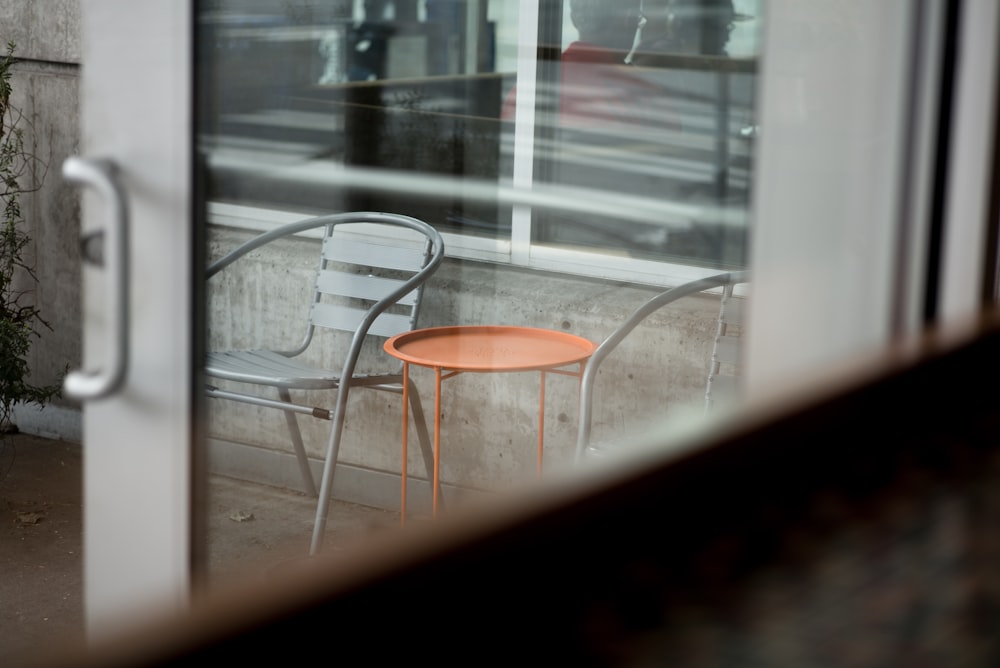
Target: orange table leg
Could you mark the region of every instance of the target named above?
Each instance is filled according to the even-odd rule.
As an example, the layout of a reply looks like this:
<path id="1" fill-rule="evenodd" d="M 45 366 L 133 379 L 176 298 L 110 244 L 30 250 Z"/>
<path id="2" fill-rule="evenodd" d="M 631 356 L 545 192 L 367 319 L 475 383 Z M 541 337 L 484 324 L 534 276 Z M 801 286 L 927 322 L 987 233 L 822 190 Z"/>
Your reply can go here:
<path id="1" fill-rule="evenodd" d="M 408 458 L 408 429 L 409 385 L 409 362 L 403 362 L 403 395 L 402 400 L 403 404 L 402 417 L 402 455 L 401 478 L 401 501 L 400 506 L 401 522 L 401 526 L 405 526 L 407 509 L 407 480 Z"/>
<path id="2" fill-rule="evenodd" d="M 432 508 L 433 512 L 433 517 L 437 519 L 440 472 L 440 415 L 442 374 L 441 367 L 435 368 L 435 405 L 434 428 L 434 456 Z"/>
<path id="3" fill-rule="evenodd" d="M 544 417 L 546 378 L 546 373 L 543 369 L 540 373 L 540 395 L 539 406 L 538 429 L 537 458 L 537 474 L 540 478 L 542 472 L 543 456 L 544 428 L 545 428 Z"/>

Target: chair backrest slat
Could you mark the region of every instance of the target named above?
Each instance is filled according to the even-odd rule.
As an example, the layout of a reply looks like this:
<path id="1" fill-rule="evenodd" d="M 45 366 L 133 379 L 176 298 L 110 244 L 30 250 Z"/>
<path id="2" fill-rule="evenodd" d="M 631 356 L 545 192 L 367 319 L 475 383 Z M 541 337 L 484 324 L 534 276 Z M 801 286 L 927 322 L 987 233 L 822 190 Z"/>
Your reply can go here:
<path id="1" fill-rule="evenodd" d="M 367 312 L 366 308 L 353 307 L 339 304 L 314 304 L 312 318 L 314 325 L 327 328 L 353 332 L 357 329 Z M 412 328 L 413 320 L 411 313 L 382 313 L 374 321 L 368 333 L 373 336 L 388 337 L 404 332 Z"/>
<path id="2" fill-rule="evenodd" d="M 710 391 L 714 401 L 719 402 L 725 402 L 737 398 L 741 389 L 740 377 L 733 375 L 720 375 L 712 376 L 709 380 Z"/>
<path id="3" fill-rule="evenodd" d="M 705 404 L 706 411 L 710 410 L 717 404 L 730 401 L 739 396 L 741 383 L 742 345 L 741 337 L 744 308 L 744 300 L 732 298 L 736 282 L 724 286 L 720 303 L 716 335 L 714 340 L 706 387 Z"/>
<path id="4" fill-rule="evenodd" d="M 376 240 L 362 240 L 351 238 L 346 234 L 340 234 L 336 228 L 332 234 L 324 238 L 322 255 L 326 261 L 360 266 L 411 271 L 418 271 L 426 260 L 425 245 L 405 246 L 392 246 L 390 242 L 380 243 Z"/>
<path id="5" fill-rule="evenodd" d="M 745 301 L 741 299 L 732 299 L 728 296 L 725 304 L 720 315 L 720 319 L 728 325 L 742 325 L 744 318 L 744 310 Z"/>
<path id="6" fill-rule="evenodd" d="M 356 330 L 371 307 L 377 302 L 401 287 L 429 261 L 430 242 L 425 235 L 399 226 L 388 227 L 377 223 L 367 223 L 328 226 L 323 239 L 319 269 L 317 273 L 314 300 L 309 319 L 310 326 L 352 332 Z M 378 337 L 388 337 L 410 330 L 415 326 L 422 288 L 418 287 L 394 302 L 393 307 L 377 316 L 367 334 Z"/>
<path id="7" fill-rule="evenodd" d="M 343 271 L 326 269 L 320 271 L 317 277 L 316 288 L 319 292 L 329 295 L 337 295 L 350 298 L 375 301 L 383 297 L 403 284 L 404 280 L 361 274 L 354 274 Z M 400 299 L 397 303 L 406 306 L 411 306 L 416 303 L 418 291 L 415 289 Z"/>
<path id="8" fill-rule="evenodd" d="M 413 329 L 417 324 L 424 283 L 444 260 L 444 243 L 439 233 L 427 223 L 405 215 L 380 212 L 360 211 L 316 216 L 280 226 L 251 238 L 209 265 L 205 277 L 211 277 L 246 255 L 276 241 L 314 230 L 324 230 L 313 280 L 312 299 L 304 335 L 297 347 L 282 350 L 281 354 L 292 357 L 302 354 L 311 346 L 316 326 L 352 333 L 343 368 L 345 374 L 352 374 L 368 336 L 389 337 Z"/>
<path id="9" fill-rule="evenodd" d="M 732 365 L 738 365 L 741 361 L 741 337 L 726 335 L 718 337 L 715 343 L 715 349 L 713 355 L 713 362 Z"/>

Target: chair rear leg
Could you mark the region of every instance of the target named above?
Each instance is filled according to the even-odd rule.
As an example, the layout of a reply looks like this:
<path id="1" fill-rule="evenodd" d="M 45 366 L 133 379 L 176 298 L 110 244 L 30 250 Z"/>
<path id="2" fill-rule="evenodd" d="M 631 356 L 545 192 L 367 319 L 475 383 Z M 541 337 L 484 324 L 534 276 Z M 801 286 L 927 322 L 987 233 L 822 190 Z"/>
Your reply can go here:
<path id="1" fill-rule="evenodd" d="M 424 461 L 426 474 L 429 481 L 433 481 L 434 452 L 426 418 L 416 386 L 411 379 L 408 394 L 411 406 L 411 412 L 413 416 L 422 455 Z M 444 508 L 444 500 L 439 481 L 438 495 L 440 508 Z"/>
<path id="2" fill-rule="evenodd" d="M 293 447 L 296 455 L 306 492 L 316 498 L 318 494 L 315 484 L 295 414 L 290 411 L 283 411 L 290 434 Z M 278 388 L 280 399 L 287 403 L 291 403 L 290 391 L 286 388 Z"/>

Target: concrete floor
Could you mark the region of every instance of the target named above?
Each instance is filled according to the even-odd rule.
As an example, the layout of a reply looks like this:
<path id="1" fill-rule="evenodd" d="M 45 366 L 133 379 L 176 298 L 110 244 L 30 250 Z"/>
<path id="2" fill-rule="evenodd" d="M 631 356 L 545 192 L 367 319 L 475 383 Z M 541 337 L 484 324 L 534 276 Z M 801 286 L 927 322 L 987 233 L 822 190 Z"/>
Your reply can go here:
<path id="1" fill-rule="evenodd" d="M 32 658 L 56 645 L 80 642 L 83 636 L 81 445 L 21 434 L 0 436 L 0 573 L 0 667 L 32 666 Z M 235 580 L 261 578 L 270 570 L 307 552 L 315 508 L 314 499 L 298 493 L 215 476 L 210 481 L 207 513 L 209 584 L 231 585 Z M 354 504 L 333 502 L 324 550 L 335 551 L 376 531 L 391 530 L 398 525 L 398 514 Z"/>

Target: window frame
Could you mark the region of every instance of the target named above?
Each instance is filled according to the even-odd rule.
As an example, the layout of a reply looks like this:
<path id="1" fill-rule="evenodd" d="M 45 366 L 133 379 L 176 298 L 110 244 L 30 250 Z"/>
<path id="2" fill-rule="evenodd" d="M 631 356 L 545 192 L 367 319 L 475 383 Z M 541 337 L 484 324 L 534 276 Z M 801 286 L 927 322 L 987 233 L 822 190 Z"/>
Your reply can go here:
<path id="1" fill-rule="evenodd" d="M 489 237 L 440 230 L 446 245 L 446 255 L 451 258 L 488 262 L 583 277 L 655 286 L 669 287 L 717 273 L 721 269 L 663 260 L 638 258 L 593 250 L 564 247 L 534 240 L 535 211 L 538 207 L 538 194 L 545 198 L 546 190 L 536 175 L 536 93 L 539 74 L 539 39 L 543 10 L 554 14 L 555 5 L 541 8 L 538 0 L 518 0 L 517 59 L 515 78 L 518 91 L 513 129 L 512 173 L 509 183 L 499 182 L 497 202 L 509 204 L 511 213 L 509 234 Z M 263 232 L 280 223 L 302 218 L 303 214 L 280 208 L 246 206 L 209 201 L 207 219 L 208 225 L 219 225 Z M 344 173 L 356 169 L 342 164 L 320 163 L 313 166 L 330 170 L 327 179 L 315 169 L 292 170 L 283 178 L 316 179 L 332 187 L 341 187 L 352 178 Z M 473 192 L 461 195 L 473 201 L 488 201 L 488 184 L 461 179 Z M 351 187 L 367 186 L 363 178 Z M 683 209 L 668 202 L 665 208 Z M 274 170 L 275 178 L 281 179 L 280 170 Z M 565 26 L 565 20 L 560 20 L 560 32 Z M 477 195 L 476 187 L 484 191 Z M 749 207 L 744 214 L 750 216 Z"/>

